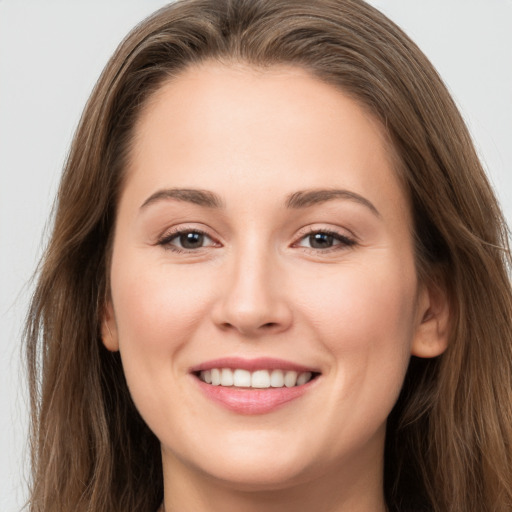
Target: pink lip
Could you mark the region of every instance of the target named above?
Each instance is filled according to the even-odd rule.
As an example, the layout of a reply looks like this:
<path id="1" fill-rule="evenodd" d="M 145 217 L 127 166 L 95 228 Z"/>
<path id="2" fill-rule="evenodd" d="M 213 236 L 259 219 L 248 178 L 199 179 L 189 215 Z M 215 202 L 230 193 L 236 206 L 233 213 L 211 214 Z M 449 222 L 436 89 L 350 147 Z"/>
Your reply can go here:
<path id="1" fill-rule="evenodd" d="M 288 371 L 307 372 L 318 372 L 318 370 L 313 368 L 308 367 L 280 359 L 263 357 L 252 359 L 247 359 L 236 357 L 227 357 L 213 360 L 202 363 L 191 368 L 189 372 L 197 372 L 217 368 L 244 369 L 250 371 L 254 371 L 262 369 L 266 369 L 270 370 L 277 369 Z"/>
<path id="2" fill-rule="evenodd" d="M 284 360 L 269 358 L 246 359 L 229 357 L 209 361 L 193 367 L 190 371 L 201 391 L 207 398 L 229 410 L 240 414 L 253 415 L 270 413 L 301 397 L 316 385 L 318 377 L 301 386 L 259 389 L 251 388 L 241 388 L 209 385 L 197 377 L 197 372 L 219 368 L 244 369 L 250 371 L 265 369 L 269 370 L 276 369 L 301 372 L 316 372 L 316 370 Z"/>
<path id="3" fill-rule="evenodd" d="M 310 381 L 305 385 L 288 388 L 270 388 L 264 389 L 240 388 L 217 386 L 210 385 L 196 378 L 196 380 L 201 390 L 206 397 L 229 410 L 239 414 L 253 415 L 270 413 L 278 409 L 288 403 L 303 396 L 316 383 L 317 379 Z"/>

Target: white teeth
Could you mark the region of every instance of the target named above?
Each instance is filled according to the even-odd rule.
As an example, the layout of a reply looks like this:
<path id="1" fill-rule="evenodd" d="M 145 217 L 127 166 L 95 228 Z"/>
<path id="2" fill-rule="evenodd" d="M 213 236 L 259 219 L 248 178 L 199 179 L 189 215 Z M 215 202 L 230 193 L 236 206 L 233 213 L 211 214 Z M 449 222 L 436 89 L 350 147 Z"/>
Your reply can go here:
<path id="1" fill-rule="evenodd" d="M 221 384 L 221 374 L 219 369 L 212 369 L 211 371 L 211 375 L 212 385 L 216 386 Z"/>
<path id="2" fill-rule="evenodd" d="M 259 370 L 252 373 L 251 378 L 251 387 L 256 388 L 270 388 L 270 376 L 268 370 Z"/>
<path id="3" fill-rule="evenodd" d="M 284 377 L 284 385 L 287 387 L 292 387 L 296 385 L 297 381 L 297 372 L 293 371 L 287 371 Z"/>
<path id="4" fill-rule="evenodd" d="M 232 386 L 233 384 L 233 372 L 229 369 L 225 368 L 221 370 L 221 383 L 220 381 L 221 386 Z"/>
<path id="5" fill-rule="evenodd" d="M 283 387 L 284 385 L 284 374 L 282 370 L 273 370 L 270 377 L 270 385 L 273 387 Z"/>
<path id="6" fill-rule="evenodd" d="M 259 370 L 252 372 L 242 369 L 218 368 L 214 368 L 210 370 L 200 371 L 199 378 L 206 383 L 216 386 L 219 386 L 232 387 L 230 386 L 263 389 L 271 387 L 276 388 L 300 386 L 305 384 L 311 380 L 313 376 L 312 372 L 302 372 L 277 370 Z"/>
<path id="7" fill-rule="evenodd" d="M 249 371 L 241 369 L 237 369 L 233 372 L 233 376 L 234 386 L 239 387 L 251 387 L 251 374 Z"/>
<path id="8" fill-rule="evenodd" d="M 300 374 L 299 373 L 296 384 L 298 386 L 304 385 L 306 383 L 310 380 L 312 376 L 311 372 L 304 372 Z"/>

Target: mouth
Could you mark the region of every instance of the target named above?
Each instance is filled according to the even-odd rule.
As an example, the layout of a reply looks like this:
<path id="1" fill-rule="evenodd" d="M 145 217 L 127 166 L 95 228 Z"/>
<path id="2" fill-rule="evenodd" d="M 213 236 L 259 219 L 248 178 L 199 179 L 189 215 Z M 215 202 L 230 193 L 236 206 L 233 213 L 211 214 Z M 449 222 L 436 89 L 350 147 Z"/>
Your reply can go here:
<path id="1" fill-rule="evenodd" d="M 204 395 L 209 399 L 233 412 L 241 414 L 262 414 L 271 412 L 299 398 L 313 388 L 321 373 L 314 368 L 310 368 L 281 360 L 265 358 L 249 360 L 237 358 L 226 358 L 205 363 L 191 369 L 191 373 L 194 377 Z"/>
<path id="2" fill-rule="evenodd" d="M 213 368 L 210 370 L 205 370 L 194 373 L 202 382 L 214 386 L 261 389 L 276 388 L 290 388 L 305 385 L 320 374 L 310 371 L 304 371 L 300 372 L 293 370 L 271 369 L 263 369 L 252 371 L 240 368 Z"/>

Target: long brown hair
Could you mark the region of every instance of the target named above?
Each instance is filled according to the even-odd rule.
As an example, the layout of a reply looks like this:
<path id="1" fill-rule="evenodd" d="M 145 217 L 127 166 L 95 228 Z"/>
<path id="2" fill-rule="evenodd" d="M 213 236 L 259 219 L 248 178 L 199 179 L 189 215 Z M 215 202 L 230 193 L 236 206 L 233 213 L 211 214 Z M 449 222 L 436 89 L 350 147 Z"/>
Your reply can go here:
<path id="1" fill-rule="evenodd" d="M 430 361 L 412 358 L 401 395 L 388 421 L 385 461 L 385 492 L 389 510 L 470 511 L 512 511 L 512 296 L 509 273 L 511 261 L 506 224 L 480 164 L 461 116 L 436 71 L 417 47 L 393 22 L 361 0 L 184 0 L 165 7 L 143 22 L 123 41 L 107 65 L 88 102 L 73 141 L 58 193 L 53 233 L 39 270 L 39 279 L 27 321 L 26 336 L 32 403 L 32 479 L 31 512 L 76 512 L 155 511 L 162 499 L 163 489 L 159 442 L 141 419 L 129 396 L 118 354 L 108 352 L 101 343 L 99 326 L 105 298 L 108 294 L 109 255 L 118 198 L 131 145 L 134 124 L 147 99 L 165 81 L 180 73 L 185 67 L 208 60 L 246 63 L 260 68 L 284 63 L 298 66 L 345 92 L 369 109 L 384 125 L 398 159 L 397 171 L 410 198 L 414 216 L 417 266 L 420 278 L 447 288 L 450 297 L 451 333 L 449 348 L 443 355 Z"/>

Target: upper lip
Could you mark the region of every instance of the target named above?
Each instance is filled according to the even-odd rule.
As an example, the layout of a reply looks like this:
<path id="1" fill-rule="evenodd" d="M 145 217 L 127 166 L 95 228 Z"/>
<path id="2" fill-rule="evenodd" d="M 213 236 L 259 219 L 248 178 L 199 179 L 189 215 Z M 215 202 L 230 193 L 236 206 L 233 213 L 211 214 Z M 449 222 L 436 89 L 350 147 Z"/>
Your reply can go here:
<path id="1" fill-rule="evenodd" d="M 264 357 L 247 359 L 239 357 L 225 357 L 204 362 L 195 366 L 190 369 L 191 373 L 209 370 L 216 368 L 242 369 L 250 371 L 263 370 L 271 370 L 278 369 L 287 371 L 310 372 L 319 373 L 318 369 L 289 361 L 274 358 Z"/>

